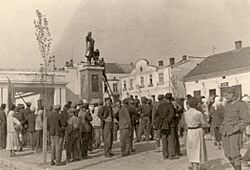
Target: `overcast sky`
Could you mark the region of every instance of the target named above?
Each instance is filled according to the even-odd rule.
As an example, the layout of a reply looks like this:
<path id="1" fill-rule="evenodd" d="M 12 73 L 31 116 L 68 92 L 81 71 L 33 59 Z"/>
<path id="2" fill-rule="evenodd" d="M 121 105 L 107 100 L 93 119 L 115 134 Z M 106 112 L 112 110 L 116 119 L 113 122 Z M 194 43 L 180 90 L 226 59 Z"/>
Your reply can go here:
<path id="1" fill-rule="evenodd" d="M 215 45 L 217 53 L 234 49 L 234 41 L 239 40 L 243 40 L 243 46 L 250 46 L 250 0 L 209 0 L 209 1 L 197 0 L 88 0 L 1 0 L 0 7 L 0 19 L 1 23 L 0 32 L 0 67 L 17 68 L 37 68 L 41 62 L 41 59 L 34 33 L 34 28 L 33 21 L 35 17 L 35 10 L 38 9 L 47 15 L 53 40 L 53 47 L 52 54 L 57 55 L 57 64 L 62 66 L 66 60 L 72 58 L 76 61 L 86 60 L 83 55 L 85 50 L 84 39 L 88 31 L 92 31 L 94 39 L 96 40 L 96 47 L 101 51 L 101 55 L 109 62 L 130 63 L 142 58 L 147 58 L 153 64 L 162 59 L 166 61 L 168 57 L 178 57 L 183 55 L 204 56 L 212 55 L 212 46 Z"/>

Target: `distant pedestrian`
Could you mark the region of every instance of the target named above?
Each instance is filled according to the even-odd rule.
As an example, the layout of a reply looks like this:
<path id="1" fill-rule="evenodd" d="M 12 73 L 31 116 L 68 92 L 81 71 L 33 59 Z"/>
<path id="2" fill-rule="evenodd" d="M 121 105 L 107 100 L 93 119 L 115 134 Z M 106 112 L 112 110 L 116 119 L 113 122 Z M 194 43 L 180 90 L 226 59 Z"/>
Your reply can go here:
<path id="1" fill-rule="evenodd" d="M 250 117 L 246 103 L 245 103 L 237 98 L 236 91 L 231 86 L 225 94 L 227 99 L 227 103 L 225 106 L 225 110 L 224 119 L 222 125 L 222 140 L 224 152 L 225 155 L 228 159 L 232 165 L 235 170 L 241 170 L 241 167 L 242 159 L 240 151 L 241 147 L 241 137 L 242 133 L 246 128 L 246 126 L 250 124 Z"/>
<path id="2" fill-rule="evenodd" d="M 198 170 L 201 163 L 203 163 L 207 161 L 207 154 L 205 142 L 203 126 L 205 123 L 204 118 L 201 112 L 196 109 L 198 104 L 198 102 L 196 98 L 192 98 L 188 100 L 189 109 L 184 113 L 184 116 L 185 122 L 187 126 L 186 143 L 187 157 L 190 164 L 191 164 L 192 170 Z"/>
<path id="3" fill-rule="evenodd" d="M 151 107 L 148 105 L 147 100 L 146 98 L 142 98 L 141 113 L 141 118 L 139 128 L 139 141 L 143 140 L 142 139 L 143 134 L 145 136 L 145 140 L 147 141 L 149 140 L 150 130 L 150 121 L 149 117 L 151 113 Z"/>
<path id="4" fill-rule="evenodd" d="M 5 110 L 6 108 L 6 104 L 2 104 L 0 110 L 0 146 L 3 150 L 4 149 L 6 148 L 6 144 L 7 128 L 7 119 Z"/>
<path id="5" fill-rule="evenodd" d="M 6 149 L 10 151 L 10 157 L 15 156 L 15 152 L 19 149 L 20 145 L 19 144 L 18 133 L 16 132 L 23 128 L 20 121 L 14 117 L 14 113 L 15 105 L 12 105 L 12 106 L 8 114 L 7 119 L 7 136 Z"/>

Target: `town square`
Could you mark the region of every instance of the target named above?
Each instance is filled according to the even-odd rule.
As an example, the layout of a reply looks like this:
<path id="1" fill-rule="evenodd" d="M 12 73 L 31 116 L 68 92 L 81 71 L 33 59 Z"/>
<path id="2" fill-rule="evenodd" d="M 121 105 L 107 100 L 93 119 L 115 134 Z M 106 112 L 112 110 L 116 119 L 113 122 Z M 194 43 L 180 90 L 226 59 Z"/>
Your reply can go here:
<path id="1" fill-rule="evenodd" d="M 12 1 L 2 0 L 0 7 L 0 17 L 2 21 L 0 31 L 0 170 L 117 170 L 245 170 L 250 169 L 250 33 L 249 29 L 250 13 L 250 0 L 213 0 L 209 1 L 189 0 L 154 0 L 36 0 Z"/>

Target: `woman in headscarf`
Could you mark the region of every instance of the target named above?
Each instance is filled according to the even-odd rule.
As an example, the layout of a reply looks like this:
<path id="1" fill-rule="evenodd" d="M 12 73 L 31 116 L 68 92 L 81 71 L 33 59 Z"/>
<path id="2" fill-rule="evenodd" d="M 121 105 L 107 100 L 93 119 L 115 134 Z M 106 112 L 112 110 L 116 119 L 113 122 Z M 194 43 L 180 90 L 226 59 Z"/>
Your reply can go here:
<path id="1" fill-rule="evenodd" d="M 215 145 L 218 145 L 218 149 L 221 149 L 221 144 L 222 136 L 220 132 L 220 129 L 223 121 L 224 113 L 224 108 L 222 104 L 222 100 L 221 97 L 215 97 L 215 101 L 211 107 L 210 112 L 210 113 L 212 117 L 211 127 L 213 128 L 214 132 L 215 136 L 214 134 L 215 140 Z"/>
<path id="2" fill-rule="evenodd" d="M 22 128 L 21 122 L 14 117 L 14 113 L 15 105 L 13 105 L 10 110 L 7 117 L 7 136 L 6 149 L 10 151 L 10 155 L 11 157 L 15 155 L 15 150 L 16 152 L 19 148 L 19 143 L 17 130 Z"/>
<path id="3" fill-rule="evenodd" d="M 186 142 L 187 157 L 189 162 L 191 166 L 189 169 L 194 170 L 198 170 L 201 163 L 203 163 L 207 161 L 207 154 L 204 136 L 204 132 L 203 127 L 205 124 L 204 118 L 202 113 L 196 109 L 198 104 L 198 102 L 196 98 L 193 98 L 189 99 L 188 104 L 190 108 L 184 113 L 184 119 L 187 127 Z"/>

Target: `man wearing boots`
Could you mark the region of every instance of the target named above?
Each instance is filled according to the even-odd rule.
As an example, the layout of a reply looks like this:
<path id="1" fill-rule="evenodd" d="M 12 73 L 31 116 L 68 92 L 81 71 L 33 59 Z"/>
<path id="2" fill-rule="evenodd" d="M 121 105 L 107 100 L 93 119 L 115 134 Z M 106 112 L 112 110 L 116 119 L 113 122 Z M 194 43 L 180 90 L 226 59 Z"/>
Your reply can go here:
<path id="1" fill-rule="evenodd" d="M 230 87 L 225 94 L 225 96 L 227 100 L 227 102 L 225 106 L 225 113 L 221 131 L 222 131 L 222 138 L 224 153 L 232 165 L 235 170 L 241 170 L 241 166 L 242 158 L 240 153 L 241 145 L 241 134 L 242 132 L 250 122 L 250 117 L 248 113 L 248 109 L 246 104 L 239 99 L 237 99 L 236 90 L 231 87 Z"/>

